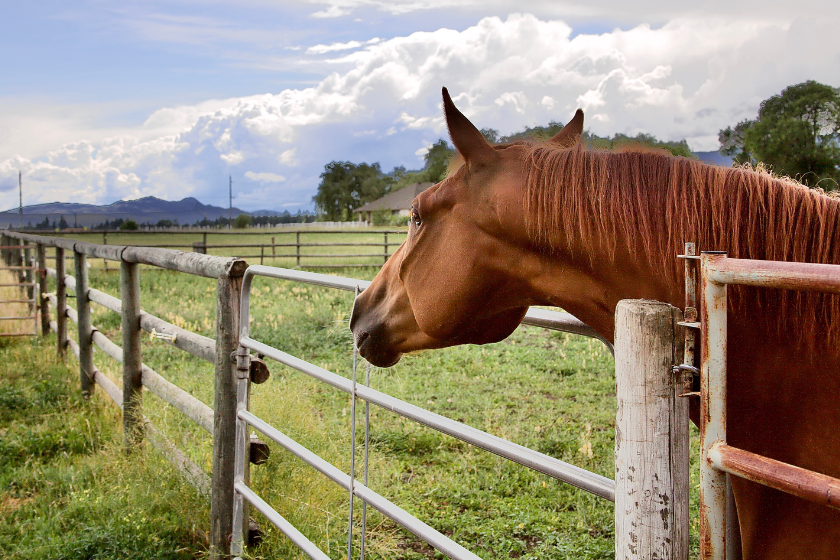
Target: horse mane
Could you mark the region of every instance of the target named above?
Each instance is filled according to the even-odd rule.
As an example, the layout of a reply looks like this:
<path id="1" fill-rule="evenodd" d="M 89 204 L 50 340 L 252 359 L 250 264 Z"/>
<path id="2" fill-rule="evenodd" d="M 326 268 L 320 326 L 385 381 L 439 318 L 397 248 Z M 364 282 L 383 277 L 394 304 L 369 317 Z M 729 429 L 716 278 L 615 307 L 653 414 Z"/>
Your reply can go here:
<path id="1" fill-rule="evenodd" d="M 609 152 L 589 149 L 582 143 L 566 150 L 547 143 L 527 145 L 525 156 L 526 185 L 525 207 L 529 235 L 535 243 L 549 253 L 581 251 L 572 257 L 582 260 L 599 253 L 614 261 L 618 248 L 644 252 L 641 256 L 682 286 L 685 266 L 675 255 L 682 253 L 685 242 L 696 242 L 698 250 L 721 250 L 733 258 L 840 264 L 840 199 L 786 178 L 775 177 L 767 171 L 709 165 L 692 159 L 639 151 Z M 731 287 L 730 293 L 736 309 L 746 301 L 778 315 L 780 326 L 789 315 L 802 325 L 802 336 L 813 348 L 817 332 L 832 338 L 840 333 L 840 297 L 828 294 Z"/>

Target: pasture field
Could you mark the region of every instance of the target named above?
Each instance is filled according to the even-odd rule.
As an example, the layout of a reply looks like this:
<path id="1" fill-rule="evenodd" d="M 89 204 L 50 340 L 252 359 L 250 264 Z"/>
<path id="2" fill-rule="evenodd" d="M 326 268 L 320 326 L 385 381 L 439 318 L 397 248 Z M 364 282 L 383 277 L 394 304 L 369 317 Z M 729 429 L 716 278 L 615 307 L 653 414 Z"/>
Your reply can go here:
<path id="1" fill-rule="evenodd" d="M 207 233 L 208 254 L 215 255 L 244 257 L 252 264 L 259 264 L 261 252 L 266 265 L 290 268 L 296 266 L 296 246 L 266 247 L 263 251 L 258 247 L 226 248 L 214 248 L 213 245 L 225 245 L 272 244 L 272 237 L 276 244 L 295 244 L 299 232 L 301 244 L 314 243 L 368 243 L 372 245 L 358 247 L 348 246 L 305 246 L 300 249 L 301 255 L 310 255 L 301 258 L 301 265 L 381 265 L 384 261 L 384 232 L 402 231 L 404 233 L 388 233 L 389 254 L 394 252 L 399 244 L 404 240 L 406 228 L 389 227 L 385 228 L 356 228 L 328 230 L 309 228 L 285 228 L 274 230 L 235 230 L 233 234 L 211 231 Z M 194 242 L 203 242 L 203 233 L 160 233 L 124 232 L 126 233 L 107 233 L 107 243 L 113 245 L 178 245 L 177 249 L 190 251 Z M 95 232 L 66 234 L 68 237 L 92 243 L 103 244 L 103 234 Z M 336 258 L 318 258 L 311 255 L 349 255 Z M 376 256 L 364 257 L 351 255 L 370 254 Z"/>
<path id="2" fill-rule="evenodd" d="M 597 341 L 532 327 L 520 327 L 509 339 L 495 345 L 458 347 L 409 355 L 391 369 L 371 368 L 371 386 L 404 400 L 612 478 L 615 407 L 614 365 L 610 352 Z M 612 504 L 371 405 L 370 487 L 485 559 L 517 559 L 614 558 Z M 256 277 L 252 297 L 252 337 L 344 376 L 352 376 L 351 336 L 347 326 L 353 295 L 347 292 Z M 251 410 L 347 473 L 349 466 L 350 398 L 293 370 L 269 361 L 272 376 L 266 384 L 252 386 Z M 251 469 L 251 483 L 258 493 L 334 559 L 346 557 L 348 496 L 345 491 L 274 444 L 269 462 Z M 141 272 L 141 308 L 189 330 L 213 337 L 215 325 L 215 281 L 145 267 Z M 143 337 L 143 362 L 212 406 L 213 366 L 163 343 Z M 143 411 L 157 425 L 209 473 L 212 442 L 207 434 L 147 391 Z M 369 558 L 443 558 L 436 551 L 369 508 L 366 554 Z M 267 532 L 262 545 L 250 551 L 254 558 L 305 558 L 258 513 L 251 513 Z M 118 343 L 120 320 L 115 313 L 93 304 L 93 324 Z M 90 285 L 118 297 L 119 281 L 115 271 L 105 272 L 92 260 Z M 207 506 L 198 499 L 184 500 L 185 522 L 207 519 Z M 364 403 L 357 406 L 357 476 L 361 479 Z M 96 350 L 95 365 L 116 380 L 121 379 L 119 365 Z M 692 510 L 697 512 L 697 435 L 692 430 Z M 112 405 L 102 404 L 114 420 L 108 430 L 119 440 L 118 410 Z M 340 270 L 341 275 L 371 279 L 375 268 Z M 697 520 L 692 523 L 692 554 L 697 555 Z M 32 352 L 54 352 L 42 342 L 32 346 Z M 190 554 L 202 556 L 203 546 L 194 543 Z M 356 527 L 360 525 L 361 501 L 356 501 Z M 75 372 L 76 360 L 70 356 L 68 363 Z M 95 403 L 105 399 L 98 388 Z M 76 385 L 76 374 L 71 374 L 70 388 Z"/>

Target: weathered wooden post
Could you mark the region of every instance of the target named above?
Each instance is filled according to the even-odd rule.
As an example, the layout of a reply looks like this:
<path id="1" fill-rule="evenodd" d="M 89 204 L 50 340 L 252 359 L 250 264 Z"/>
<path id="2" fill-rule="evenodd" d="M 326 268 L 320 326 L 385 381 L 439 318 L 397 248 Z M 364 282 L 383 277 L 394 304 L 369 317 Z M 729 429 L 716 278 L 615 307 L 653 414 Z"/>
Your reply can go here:
<path id="1" fill-rule="evenodd" d="M 2 256 L 2 260 L 5 266 L 9 266 L 8 254 L 8 250 L 7 248 L 9 244 L 9 239 L 4 232 L 3 234 L 0 234 L 0 256 Z"/>
<path id="2" fill-rule="evenodd" d="M 138 264 L 122 261 L 120 267 L 121 324 L 123 359 L 123 413 L 124 445 L 127 453 L 143 441 L 142 395 L 142 370 L 141 347 L 139 268 Z"/>
<path id="3" fill-rule="evenodd" d="M 615 448 L 615 519 L 616 559 L 643 559 L 682 560 L 688 557 L 689 526 L 688 505 L 688 401 L 677 396 L 682 392 L 682 385 L 672 370 L 673 366 L 682 362 L 682 332 L 678 324 L 681 314 L 678 309 L 664 303 L 642 300 L 621 300 L 616 308 L 615 351 L 617 402 Z"/>
<path id="4" fill-rule="evenodd" d="M 86 255 L 74 249 L 74 253 L 78 326 L 78 336 L 80 371 L 80 380 L 82 393 L 85 397 L 89 397 L 94 387 L 93 368 L 92 326 L 90 312 L 90 303 L 88 291 L 88 275 Z"/>
<path id="5" fill-rule="evenodd" d="M 296 266 L 299 267 L 300 265 L 300 258 L 301 260 L 300 251 L 300 232 L 296 232 Z"/>
<path id="6" fill-rule="evenodd" d="M 66 301 L 65 268 L 64 249 L 57 246 L 55 247 L 56 263 L 56 295 L 57 351 L 60 358 L 64 359 L 66 351 L 67 341 L 67 330 Z"/>
<path id="7" fill-rule="evenodd" d="M 383 263 L 387 262 L 388 256 L 388 250 L 389 246 L 388 241 L 388 231 L 384 232 L 384 248 Z"/>
<path id="8" fill-rule="evenodd" d="M 217 311 L 215 373 L 213 458 L 210 541 L 210 559 L 218 560 L 228 557 L 229 543 L 232 528 L 234 492 L 233 485 L 235 470 L 236 384 L 236 365 L 235 352 L 238 347 L 239 331 L 240 299 L 242 280 L 241 276 L 221 275 L 217 282 Z"/>
<path id="9" fill-rule="evenodd" d="M 107 245 L 107 231 L 103 231 L 103 245 Z M 103 263 L 104 269 L 107 273 L 108 269 L 108 260 L 103 258 Z"/>
<path id="10" fill-rule="evenodd" d="M 41 330 L 42 336 L 47 336 L 50 331 L 49 306 L 48 302 L 45 297 L 48 291 L 46 264 L 46 247 L 42 244 L 38 242 L 37 249 L 38 283 L 39 285 L 38 294 L 38 307 L 40 311 L 41 323 Z"/>
<path id="11" fill-rule="evenodd" d="M 276 257 L 276 254 L 275 237 L 273 236 L 271 237 L 272 251 L 272 263 L 273 265 Z"/>

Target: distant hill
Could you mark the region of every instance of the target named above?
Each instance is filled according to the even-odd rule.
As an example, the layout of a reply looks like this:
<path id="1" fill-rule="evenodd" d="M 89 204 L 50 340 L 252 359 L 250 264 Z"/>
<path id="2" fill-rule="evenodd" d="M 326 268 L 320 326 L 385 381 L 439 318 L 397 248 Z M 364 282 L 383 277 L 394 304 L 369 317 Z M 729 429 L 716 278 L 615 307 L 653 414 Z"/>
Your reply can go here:
<path id="1" fill-rule="evenodd" d="M 167 201 L 151 196 L 133 200 L 124 200 L 102 206 L 86 204 L 54 202 L 23 207 L 23 225 L 43 223 L 46 217 L 50 223 L 59 221 L 62 216 L 70 226 L 91 227 L 109 221 L 120 219 L 155 224 L 161 220 L 177 221 L 181 224 L 192 224 L 203 219 L 214 220 L 220 217 L 228 217 L 230 209 L 204 204 L 192 196 L 178 201 Z M 17 227 L 19 222 L 18 209 L 14 208 L 0 213 L 0 227 Z M 279 215 L 279 212 L 263 210 L 253 213 L 246 212 L 234 207 L 231 214 L 235 217 L 240 214 L 259 215 Z"/>
<path id="2" fill-rule="evenodd" d="M 729 156 L 722 155 L 717 151 L 709 151 L 705 152 L 692 152 L 693 155 L 703 162 L 726 167 L 731 167 L 733 158 Z"/>

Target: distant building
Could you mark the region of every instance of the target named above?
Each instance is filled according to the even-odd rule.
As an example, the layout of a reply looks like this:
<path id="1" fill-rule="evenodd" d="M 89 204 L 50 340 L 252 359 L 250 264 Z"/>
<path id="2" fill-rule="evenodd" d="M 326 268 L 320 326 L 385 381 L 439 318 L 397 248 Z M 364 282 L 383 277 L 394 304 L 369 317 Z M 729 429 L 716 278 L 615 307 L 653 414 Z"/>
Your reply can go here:
<path id="1" fill-rule="evenodd" d="M 433 185 L 435 183 L 427 182 L 409 185 L 397 191 L 388 194 L 374 201 L 368 203 L 353 211 L 358 213 L 359 221 L 365 221 L 371 224 L 372 218 L 372 213 L 377 211 L 390 210 L 392 215 L 403 216 L 408 216 L 411 208 L 411 204 L 415 197 Z"/>

